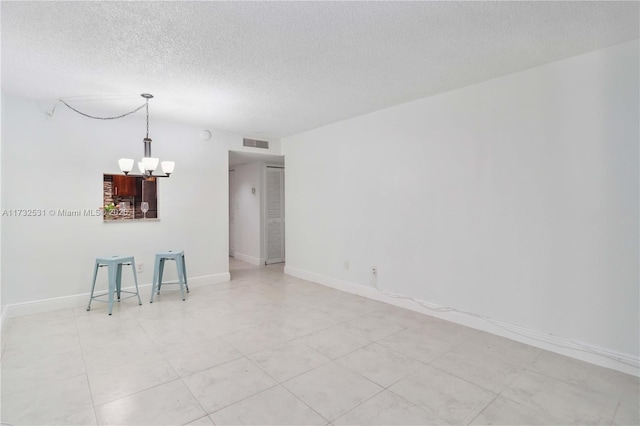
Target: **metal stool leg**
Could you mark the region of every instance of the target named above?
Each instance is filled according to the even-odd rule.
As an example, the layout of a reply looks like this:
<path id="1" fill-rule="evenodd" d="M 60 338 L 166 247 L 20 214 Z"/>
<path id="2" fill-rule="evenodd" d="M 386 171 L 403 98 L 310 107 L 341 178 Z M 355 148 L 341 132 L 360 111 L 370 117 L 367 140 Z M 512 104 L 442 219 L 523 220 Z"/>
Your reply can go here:
<path id="1" fill-rule="evenodd" d="M 118 265 L 117 263 L 116 276 L 116 285 L 117 297 L 119 303 L 121 299 L 121 292 L 122 272 L 122 268 L 123 264 L 119 263 Z"/>
<path id="2" fill-rule="evenodd" d="M 183 267 L 182 263 L 179 259 L 175 259 L 176 261 L 177 272 L 180 289 L 181 296 L 183 301 L 185 300 L 184 291 L 185 284 Z"/>
<path id="3" fill-rule="evenodd" d="M 184 281 L 187 292 L 188 293 L 189 293 L 189 289 L 187 280 L 187 276 L 185 258 L 184 253 L 181 257 L 182 270 L 183 274 Z"/>
<path id="4" fill-rule="evenodd" d="M 132 261 L 131 265 L 134 279 L 134 281 L 136 290 L 136 294 L 139 302 L 139 305 L 142 305 L 141 298 L 140 299 L 138 284 L 137 279 L 137 275 L 135 265 Z"/>
<path id="5" fill-rule="evenodd" d="M 163 274 L 165 263 L 165 259 L 163 258 L 164 259 L 160 259 L 159 268 L 159 275 L 157 287 L 157 293 L 159 296 L 161 288 L 162 284 Z"/>
<path id="6" fill-rule="evenodd" d="M 114 294 L 116 291 L 116 285 L 117 275 L 116 266 L 111 263 L 108 267 L 108 291 L 109 291 L 108 295 L 109 303 L 108 314 L 112 316 L 112 310 L 114 299 Z"/>
<path id="7" fill-rule="evenodd" d="M 87 308 L 87 311 L 90 311 L 91 303 L 93 299 L 94 292 L 97 276 L 98 271 L 99 267 L 100 267 L 99 262 L 96 261 L 94 270 L 92 287 L 91 291 L 90 298 Z"/>
<path id="8" fill-rule="evenodd" d="M 157 256 L 156 258 L 154 268 L 154 272 L 153 276 L 151 293 L 150 302 L 151 303 L 153 303 L 154 296 L 156 291 L 157 291 L 158 285 L 159 265 L 159 262 Z"/>

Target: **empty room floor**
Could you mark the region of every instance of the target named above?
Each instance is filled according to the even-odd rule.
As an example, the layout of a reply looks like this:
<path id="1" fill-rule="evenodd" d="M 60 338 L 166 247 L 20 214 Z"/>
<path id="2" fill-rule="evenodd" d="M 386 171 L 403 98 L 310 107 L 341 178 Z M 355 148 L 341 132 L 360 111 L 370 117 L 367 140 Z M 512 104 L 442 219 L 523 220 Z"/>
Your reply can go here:
<path id="1" fill-rule="evenodd" d="M 8 322 L 2 341 L 2 424 L 25 424 L 220 425 L 261 424 L 330 425 L 524 424 L 639 425 L 639 379 L 486 333 L 284 275 L 282 265 L 258 267 L 231 259 L 232 282 L 192 288 L 184 303 L 176 291 L 164 291 L 149 305 L 149 287 L 142 288 L 143 306 L 132 298 L 117 304 L 111 317 L 106 314 L 107 303 L 93 303 L 91 311 L 73 308 L 13 318 Z"/>

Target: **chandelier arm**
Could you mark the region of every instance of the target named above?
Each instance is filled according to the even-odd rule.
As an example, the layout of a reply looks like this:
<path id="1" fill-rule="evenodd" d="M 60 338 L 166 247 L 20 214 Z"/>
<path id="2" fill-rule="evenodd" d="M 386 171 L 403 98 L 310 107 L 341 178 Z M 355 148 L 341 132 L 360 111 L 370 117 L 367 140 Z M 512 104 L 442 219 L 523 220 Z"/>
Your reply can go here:
<path id="1" fill-rule="evenodd" d="M 79 114 L 92 119 L 107 120 L 111 120 L 123 118 L 129 115 L 133 114 L 137 112 L 146 106 L 147 106 L 147 117 L 148 115 L 148 101 L 134 110 L 123 114 L 118 116 L 110 117 L 99 117 L 90 115 L 77 110 L 68 104 L 64 100 L 60 99 L 58 100 L 70 109 Z M 148 123 L 147 124 L 147 137 L 148 135 Z M 146 120 L 148 121 L 148 116 Z"/>

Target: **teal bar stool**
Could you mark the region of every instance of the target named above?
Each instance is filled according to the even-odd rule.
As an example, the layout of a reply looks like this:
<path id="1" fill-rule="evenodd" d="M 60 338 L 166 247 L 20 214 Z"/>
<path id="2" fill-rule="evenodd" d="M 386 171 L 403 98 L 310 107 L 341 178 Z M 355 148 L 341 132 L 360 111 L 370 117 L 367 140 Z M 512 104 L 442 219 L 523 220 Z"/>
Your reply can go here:
<path id="1" fill-rule="evenodd" d="M 94 299 L 103 302 L 107 302 L 103 300 L 96 299 L 96 298 L 108 295 L 108 304 L 109 302 L 108 314 L 112 316 L 112 310 L 114 299 L 114 293 L 117 293 L 118 303 L 121 300 L 137 296 L 140 305 L 142 305 L 138 289 L 137 277 L 135 267 L 135 261 L 133 256 L 114 256 L 103 258 L 97 258 L 95 264 L 91 294 L 87 311 L 91 309 L 91 303 Z M 96 280 L 99 268 L 108 266 L 108 292 L 98 295 L 94 295 Z M 132 269 L 136 292 L 121 290 L 122 265 L 131 265 Z M 132 295 L 121 298 L 121 293 L 127 293 Z"/>
<path id="2" fill-rule="evenodd" d="M 165 252 L 156 253 L 155 260 L 155 264 L 150 303 L 153 303 L 154 296 L 157 292 L 158 296 L 161 290 L 165 260 L 172 260 L 176 262 L 178 278 L 178 283 L 164 283 L 167 284 L 179 284 L 181 296 L 183 301 L 185 300 L 184 289 L 185 287 L 187 292 L 189 292 L 186 269 L 184 251 L 169 251 Z"/>

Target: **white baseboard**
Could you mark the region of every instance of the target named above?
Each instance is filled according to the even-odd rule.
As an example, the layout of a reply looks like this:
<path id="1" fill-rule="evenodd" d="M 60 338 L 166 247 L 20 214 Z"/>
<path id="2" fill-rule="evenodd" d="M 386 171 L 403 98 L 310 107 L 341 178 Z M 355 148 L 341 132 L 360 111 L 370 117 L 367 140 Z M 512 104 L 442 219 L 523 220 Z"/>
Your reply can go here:
<path id="1" fill-rule="evenodd" d="M 56 310 L 61 309 L 78 307 L 87 305 L 89 299 L 90 293 L 79 294 L 54 298 L 31 301 L 8 305 L 2 309 L 2 327 L 4 328 L 7 319 L 12 317 Z M 230 272 L 197 277 L 188 277 L 187 279 L 190 289 L 230 281 Z M 151 283 L 137 285 L 140 290 L 151 287 Z M 122 290 L 131 291 L 135 287 L 127 287 Z"/>
<path id="2" fill-rule="evenodd" d="M 636 376 L 640 376 L 640 358 L 591 345 L 581 343 L 570 339 L 541 332 L 490 318 L 483 318 L 456 311 L 439 312 L 431 310 L 412 300 L 405 298 L 398 298 L 387 295 L 373 288 L 318 274 L 289 266 L 285 266 L 283 273 L 339 290 L 354 294 L 456 323 L 563 355 Z M 430 306 L 434 309 L 443 308 L 423 301 L 424 305 Z"/>
<path id="3" fill-rule="evenodd" d="M 265 263 L 264 259 L 259 258 L 241 253 L 235 252 L 234 254 L 234 258 L 251 264 L 261 266 L 265 264 Z"/>
<path id="4" fill-rule="evenodd" d="M 190 288 L 194 288 L 217 284 L 230 281 L 231 277 L 229 272 L 204 276 L 196 277 L 188 277 L 188 283 Z"/>

